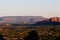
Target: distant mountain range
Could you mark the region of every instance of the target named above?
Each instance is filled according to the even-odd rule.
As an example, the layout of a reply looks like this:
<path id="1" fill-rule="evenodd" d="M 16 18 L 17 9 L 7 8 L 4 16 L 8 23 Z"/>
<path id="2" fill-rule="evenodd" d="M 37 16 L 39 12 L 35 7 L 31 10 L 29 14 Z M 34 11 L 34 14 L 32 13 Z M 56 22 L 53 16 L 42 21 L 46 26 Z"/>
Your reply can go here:
<path id="1" fill-rule="evenodd" d="M 60 22 L 60 18 L 58 17 L 47 18 L 40 16 L 8 16 L 4 17 L 0 17 L 0 23 L 12 23 L 16 24 L 14 23 L 21 24 L 34 24 L 41 21 L 49 21 L 56 22 Z"/>
<path id="2" fill-rule="evenodd" d="M 16 23 L 23 24 L 23 23 L 27 24 L 31 24 L 41 21 L 48 19 L 47 18 L 40 16 L 8 16 L 4 17 L 0 17 L 0 23 Z"/>

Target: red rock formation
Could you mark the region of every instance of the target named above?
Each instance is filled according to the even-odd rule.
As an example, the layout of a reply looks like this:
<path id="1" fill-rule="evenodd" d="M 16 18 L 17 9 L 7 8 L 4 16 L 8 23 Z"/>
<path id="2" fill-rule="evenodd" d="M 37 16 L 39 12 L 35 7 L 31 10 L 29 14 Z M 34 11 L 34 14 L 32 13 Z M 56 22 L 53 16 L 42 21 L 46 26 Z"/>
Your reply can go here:
<path id="1" fill-rule="evenodd" d="M 55 22 L 60 22 L 60 18 L 58 17 L 53 17 L 48 19 L 48 20 Z"/>

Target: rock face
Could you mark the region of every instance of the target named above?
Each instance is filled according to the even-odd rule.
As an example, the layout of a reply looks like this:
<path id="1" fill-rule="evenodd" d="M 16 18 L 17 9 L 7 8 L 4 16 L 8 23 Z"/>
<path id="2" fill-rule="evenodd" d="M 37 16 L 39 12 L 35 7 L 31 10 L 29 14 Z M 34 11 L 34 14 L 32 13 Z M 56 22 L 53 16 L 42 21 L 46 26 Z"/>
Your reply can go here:
<path id="1" fill-rule="evenodd" d="M 0 17 L 0 23 L 24 23 L 28 24 L 37 23 L 35 22 L 46 20 L 46 18 L 39 16 L 8 16 L 4 17 Z"/>
<path id="2" fill-rule="evenodd" d="M 53 17 L 48 19 L 48 20 L 55 22 L 60 22 L 60 18 L 58 17 Z"/>

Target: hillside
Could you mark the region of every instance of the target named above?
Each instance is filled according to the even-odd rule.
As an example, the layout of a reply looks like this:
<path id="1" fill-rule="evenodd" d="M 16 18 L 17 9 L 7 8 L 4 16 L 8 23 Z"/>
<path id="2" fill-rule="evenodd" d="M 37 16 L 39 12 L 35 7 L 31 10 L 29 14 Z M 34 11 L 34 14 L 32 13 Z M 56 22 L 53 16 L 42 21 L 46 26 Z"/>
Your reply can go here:
<path id="1" fill-rule="evenodd" d="M 36 23 L 36 22 L 45 20 L 47 19 L 41 16 L 7 16 L 5 17 L 0 17 L 0 23 L 18 23 L 23 24 L 24 23 L 29 24 Z"/>

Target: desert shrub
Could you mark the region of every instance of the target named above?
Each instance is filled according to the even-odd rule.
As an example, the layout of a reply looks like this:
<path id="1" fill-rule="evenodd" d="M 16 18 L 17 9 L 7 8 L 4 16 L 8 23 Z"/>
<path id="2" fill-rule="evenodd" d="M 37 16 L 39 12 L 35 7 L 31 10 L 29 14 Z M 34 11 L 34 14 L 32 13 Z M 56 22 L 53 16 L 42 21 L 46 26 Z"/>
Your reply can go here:
<path id="1" fill-rule="evenodd" d="M 24 40 L 38 40 L 39 39 L 38 36 L 37 32 L 33 30 L 33 31 L 30 32 L 27 37 L 24 37 Z"/>

